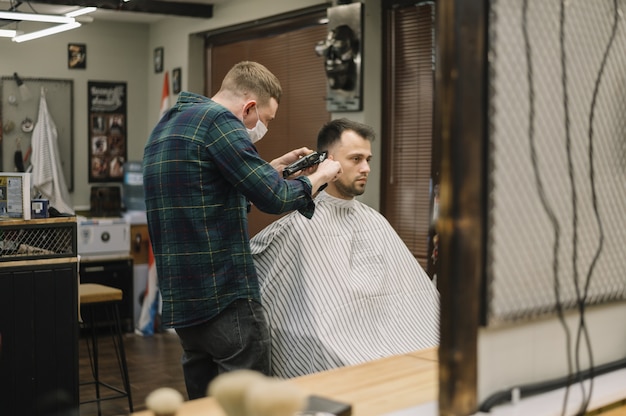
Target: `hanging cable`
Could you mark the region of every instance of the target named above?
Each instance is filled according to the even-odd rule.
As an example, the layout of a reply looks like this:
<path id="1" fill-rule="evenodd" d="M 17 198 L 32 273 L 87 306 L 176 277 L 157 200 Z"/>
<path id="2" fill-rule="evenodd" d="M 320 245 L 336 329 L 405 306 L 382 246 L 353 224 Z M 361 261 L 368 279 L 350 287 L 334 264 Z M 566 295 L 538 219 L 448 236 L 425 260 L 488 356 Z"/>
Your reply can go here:
<path id="1" fill-rule="evenodd" d="M 565 41 L 566 13 L 566 5 L 564 0 L 560 0 L 559 23 L 559 35 L 560 61 L 562 74 L 561 79 L 563 94 L 565 145 L 567 160 L 569 183 L 570 181 L 572 214 L 572 247 L 571 256 L 572 278 L 575 290 L 577 304 L 580 310 L 582 298 L 579 281 L 578 264 L 578 196 L 574 165 L 572 155 L 572 145 L 570 123 L 568 85 L 566 48 Z M 587 400 L 586 390 L 581 376 L 580 353 L 580 344 L 581 334 L 585 333 L 585 338 L 588 339 L 586 327 L 579 325 L 576 337 L 574 360 L 575 364 L 575 371 L 576 379 L 580 385 L 583 405 Z M 563 404 L 562 414 L 566 413 L 567 402 L 565 400 Z M 589 353 L 591 354 L 591 345 L 587 344 Z"/>
<path id="2" fill-rule="evenodd" d="M 594 150 L 594 131 L 593 127 L 595 112 L 600 85 L 606 66 L 609 54 L 612 48 L 617 31 L 619 12 L 617 0 L 613 0 L 613 19 L 610 37 L 604 52 L 598 74 L 595 81 L 594 88 L 589 114 L 588 150 L 589 170 L 589 180 L 591 189 L 592 203 L 594 214 L 599 232 L 598 244 L 592 260 L 586 273 L 583 295 L 579 302 L 580 317 L 578 339 L 583 333 L 585 336 L 585 341 L 589 352 L 590 370 L 591 375 L 590 382 L 590 390 L 587 398 L 583 403 L 580 410 L 580 414 L 584 414 L 588 407 L 592 396 L 594 364 L 589 335 L 586 327 L 585 318 L 585 306 L 592 275 L 603 248 L 604 242 L 604 230 L 601 216 L 599 212 L 595 179 Z M 578 346 L 578 341 L 576 354 L 579 355 Z"/>
<path id="3" fill-rule="evenodd" d="M 555 307 L 560 322 L 565 332 L 566 341 L 567 378 L 566 389 L 564 399 L 564 408 L 567 402 L 572 375 L 571 338 L 570 332 L 565 321 L 563 307 L 561 300 L 559 274 L 559 263 L 558 256 L 560 241 L 560 226 L 556 215 L 553 209 L 548 202 L 538 165 L 537 154 L 535 139 L 535 99 L 534 78 L 532 60 L 532 51 L 528 27 L 528 0 L 523 0 L 522 9 L 522 28 L 527 68 L 528 96 L 529 103 L 528 122 L 528 136 L 531 161 L 537 190 L 542 206 L 550 221 L 554 232 L 552 274 L 553 272 L 553 286 L 555 297 Z"/>

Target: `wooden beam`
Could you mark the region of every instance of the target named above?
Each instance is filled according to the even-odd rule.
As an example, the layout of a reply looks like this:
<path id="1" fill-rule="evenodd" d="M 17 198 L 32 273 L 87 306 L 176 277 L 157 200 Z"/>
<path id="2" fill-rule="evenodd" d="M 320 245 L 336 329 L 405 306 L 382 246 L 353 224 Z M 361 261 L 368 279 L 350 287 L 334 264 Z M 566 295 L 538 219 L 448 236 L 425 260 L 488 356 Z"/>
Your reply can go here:
<path id="1" fill-rule="evenodd" d="M 435 131 L 441 142 L 441 172 L 439 218 L 436 226 L 439 234 L 439 263 L 438 280 L 441 296 L 441 335 L 439 351 L 439 416 L 467 416 L 476 413 L 478 405 L 478 386 L 477 343 L 480 322 L 482 278 L 484 274 L 486 203 L 485 170 L 487 166 L 486 144 L 487 136 L 487 60 L 486 56 L 488 0 L 439 0 L 437 4 L 436 21 L 437 56 L 436 65 Z"/>

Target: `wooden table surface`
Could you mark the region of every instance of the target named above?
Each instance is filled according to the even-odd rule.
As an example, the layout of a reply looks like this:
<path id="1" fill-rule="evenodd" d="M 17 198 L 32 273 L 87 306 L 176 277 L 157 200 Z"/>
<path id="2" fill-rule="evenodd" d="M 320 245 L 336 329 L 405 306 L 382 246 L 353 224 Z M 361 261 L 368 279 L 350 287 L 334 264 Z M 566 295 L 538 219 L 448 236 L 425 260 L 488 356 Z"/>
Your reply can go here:
<path id="1" fill-rule="evenodd" d="M 379 416 L 385 413 L 406 408 L 430 401 L 436 400 L 438 390 L 437 349 L 430 349 L 386 358 L 354 366 L 345 367 L 299 377 L 290 380 L 306 393 L 352 404 L 352 416 Z M 213 398 L 208 397 L 185 402 L 176 416 L 227 416 Z M 136 416 L 153 416 L 151 411 L 143 411 L 132 414 Z"/>
<path id="2" fill-rule="evenodd" d="M 379 416 L 386 413 L 417 406 L 421 404 L 437 400 L 438 394 L 438 363 L 437 349 L 433 348 L 386 358 L 354 366 L 339 368 L 295 378 L 290 380 L 306 393 L 352 404 L 352 416 Z M 227 416 L 212 397 L 186 401 L 175 416 Z M 589 415 L 616 416 L 626 416 L 626 405 L 600 411 L 589 411 Z M 152 411 L 143 411 L 132 414 L 136 416 L 153 416 Z"/>
<path id="3" fill-rule="evenodd" d="M 605 411 L 601 413 L 598 413 L 604 416 L 626 416 L 626 405 L 620 407 Z"/>

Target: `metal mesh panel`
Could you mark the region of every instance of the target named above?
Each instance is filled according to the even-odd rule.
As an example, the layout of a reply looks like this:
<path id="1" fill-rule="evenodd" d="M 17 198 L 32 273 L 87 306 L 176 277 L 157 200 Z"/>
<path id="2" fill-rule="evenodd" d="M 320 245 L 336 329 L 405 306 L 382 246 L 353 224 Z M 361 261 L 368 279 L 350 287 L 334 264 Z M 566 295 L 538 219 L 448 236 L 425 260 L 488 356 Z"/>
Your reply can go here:
<path id="1" fill-rule="evenodd" d="M 30 259 L 62 257 L 72 256 L 76 256 L 76 244 L 75 240 L 76 232 L 76 224 L 71 222 L 66 224 L 34 225 L 0 225 L 0 261 L 12 261 Z"/>
<path id="2" fill-rule="evenodd" d="M 488 247 L 487 252 L 488 307 L 487 318 L 490 325 L 554 313 L 558 298 L 565 309 L 572 308 L 586 295 L 586 304 L 596 304 L 625 298 L 626 242 L 626 65 L 626 30 L 620 17 L 614 32 L 615 12 L 613 1 L 565 2 L 565 13 L 561 15 L 560 2 L 555 0 L 529 1 L 524 22 L 523 1 L 500 0 L 491 2 L 489 34 L 489 84 L 490 94 Z"/>

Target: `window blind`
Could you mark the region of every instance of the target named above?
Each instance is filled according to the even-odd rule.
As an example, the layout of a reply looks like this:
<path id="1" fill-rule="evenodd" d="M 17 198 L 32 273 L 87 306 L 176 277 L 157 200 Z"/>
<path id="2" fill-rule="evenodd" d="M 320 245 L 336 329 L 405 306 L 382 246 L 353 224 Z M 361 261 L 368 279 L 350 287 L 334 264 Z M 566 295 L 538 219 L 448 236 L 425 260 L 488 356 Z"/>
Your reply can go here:
<path id="1" fill-rule="evenodd" d="M 383 176 L 381 210 L 423 267 L 427 269 L 429 253 L 429 238 L 431 219 L 431 181 L 433 137 L 434 76 L 434 3 L 421 3 L 391 7 L 385 13 L 385 44 L 386 56 L 384 89 L 385 93 L 385 109 L 383 123 L 385 141 L 383 145 L 385 172 Z"/>
<path id="2" fill-rule="evenodd" d="M 243 60 L 256 61 L 264 65 L 278 77 L 284 90 L 276 117 L 269 125 L 269 131 L 257 145 L 259 152 L 264 159 L 269 161 L 294 149 L 305 146 L 315 151 L 317 134 L 322 125 L 330 120 L 330 114 L 326 109 L 326 80 L 322 58 L 317 56 L 314 49 L 315 45 L 326 37 L 327 27 L 320 24 L 296 28 L 284 21 L 284 31 L 278 30 L 276 22 L 272 22 L 270 36 L 257 26 L 241 31 L 250 33 L 250 37 L 246 38 L 245 33 L 238 33 L 235 41 L 229 42 L 224 37 L 207 39 L 207 88 L 209 96 L 217 92 L 226 73 L 236 63 Z M 251 237 L 280 216 L 266 214 L 253 207 L 249 217 L 249 231 Z"/>

